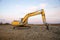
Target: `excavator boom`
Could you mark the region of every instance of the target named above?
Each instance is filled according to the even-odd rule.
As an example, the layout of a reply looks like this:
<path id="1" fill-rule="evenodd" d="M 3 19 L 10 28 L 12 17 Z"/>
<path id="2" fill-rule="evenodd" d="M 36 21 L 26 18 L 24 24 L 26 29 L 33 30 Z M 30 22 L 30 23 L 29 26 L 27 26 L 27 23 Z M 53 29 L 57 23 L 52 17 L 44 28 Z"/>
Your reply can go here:
<path id="1" fill-rule="evenodd" d="M 28 21 L 27 21 L 29 17 L 41 14 L 42 15 L 42 19 L 44 24 L 46 23 L 45 12 L 44 14 L 44 9 L 40 10 L 42 11 L 39 10 L 35 12 L 30 13 L 25 16 L 22 21 L 24 25 L 25 24 L 28 24 Z"/>

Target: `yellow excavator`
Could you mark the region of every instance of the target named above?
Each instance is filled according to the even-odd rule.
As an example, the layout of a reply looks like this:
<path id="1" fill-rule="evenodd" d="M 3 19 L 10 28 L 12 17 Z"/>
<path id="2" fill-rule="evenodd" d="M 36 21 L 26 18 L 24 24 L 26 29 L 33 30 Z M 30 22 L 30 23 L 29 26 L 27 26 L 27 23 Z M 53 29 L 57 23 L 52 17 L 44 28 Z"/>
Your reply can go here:
<path id="1" fill-rule="evenodd" d="M 19 26 L 22 27 L 28 27 L 28 19 L 29 17 L 41 14 L 42 16 L 43 23 L 44 23 L 48 30 L 48 24 L 46 22 L 45 14 L 44 9 L 42 9 L 31 13 L 27 13 L 29 14 L 25 15 L 24 19 L 23 17 L 20 22 L 15 20 L 15 21 L 12 22 L 12 25 L 15 27 Z"/>

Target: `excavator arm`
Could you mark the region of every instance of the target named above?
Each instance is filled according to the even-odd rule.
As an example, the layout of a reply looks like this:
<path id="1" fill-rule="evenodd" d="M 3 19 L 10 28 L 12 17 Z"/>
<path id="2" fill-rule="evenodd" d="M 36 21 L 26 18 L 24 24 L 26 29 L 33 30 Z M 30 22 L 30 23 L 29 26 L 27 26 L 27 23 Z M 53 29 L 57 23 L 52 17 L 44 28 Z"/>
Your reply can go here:
<path id="1" fill-rule="evenodd" d="M 43 23 L 46 24 L 46 20 L 44 10 L 43 8 L 41 11 L 39 10 L 35 12 L 30 13 L 25 16 L 22 21 L 24 23 L 22 24 L 27 24 L 27 21 L 29 17 L 41 14 L 42 16 Z"/>

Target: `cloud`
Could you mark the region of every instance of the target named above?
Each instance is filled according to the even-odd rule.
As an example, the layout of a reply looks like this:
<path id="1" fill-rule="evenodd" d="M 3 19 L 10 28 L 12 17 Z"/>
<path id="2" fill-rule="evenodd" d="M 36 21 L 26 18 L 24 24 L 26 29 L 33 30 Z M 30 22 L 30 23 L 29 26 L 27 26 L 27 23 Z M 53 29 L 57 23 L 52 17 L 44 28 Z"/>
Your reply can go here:
<path id="1" fill-rule="evenodd" d="M 37 10 L 37 6 L 32 6 L 28 7 L 25 11 L 25 13 L 29 13 Z"/>
<path id="2" fill-rule="evenodd" d="M 46 8 L 47 4 L 46 3 L 42 3 L 38 6 L 42 9 Z"/>
<path id="3" fill-rule="evenodd" d="M 43 9 L 45 9 L 47 5 L 46 3 L 42 3 L 39 5 L 35 6 L 31 6 L 26 9 L 25 13 L 29 13 L 35 11 Z"/>

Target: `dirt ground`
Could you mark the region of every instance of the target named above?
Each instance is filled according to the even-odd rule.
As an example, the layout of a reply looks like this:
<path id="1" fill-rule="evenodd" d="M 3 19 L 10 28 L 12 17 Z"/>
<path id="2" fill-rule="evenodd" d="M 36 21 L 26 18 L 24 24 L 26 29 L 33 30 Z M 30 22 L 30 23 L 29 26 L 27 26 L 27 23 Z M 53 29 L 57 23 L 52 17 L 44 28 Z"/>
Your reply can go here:
<path id="1" fill-rule="evenodd" d="M 9 25 L 0 25 L 0 40 L 60 40 L 60 25 L 56 26 L 52 26 L 52 25 L 49 26 L 49 30 L 47 30 L 45 26 L 31 26 L 31 28 L 19 28 L 13 29 L 13 26 Z"/>

